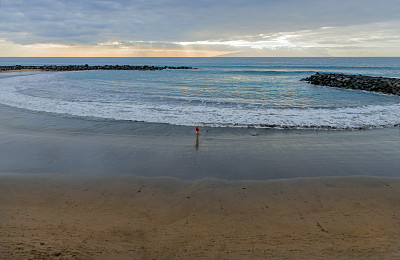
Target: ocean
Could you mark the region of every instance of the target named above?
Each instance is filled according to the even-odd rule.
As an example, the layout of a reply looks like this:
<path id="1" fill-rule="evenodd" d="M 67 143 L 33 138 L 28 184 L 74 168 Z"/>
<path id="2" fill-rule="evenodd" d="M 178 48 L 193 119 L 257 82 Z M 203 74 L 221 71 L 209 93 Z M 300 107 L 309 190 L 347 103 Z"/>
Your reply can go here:
<path id="1" fill-rule="evenodd" d="M 115 64 L 171 66 L 189 66 L 198 68 L 191 70 L 36 72 L 0 73 L 0 174 L 96 174 L 156 177 L 170 177 L 188 180 L 211 178 L 231 180 L 263 180 L 306 177 L 339 176 L 374 176 L 399 177 L 400 159 L 400 97 L 367 92 L 310 85 L 301 79 L 317 72 L 328 72 L 376 76 L 399 77 L 400 58 L 145 58 L 0 58 L 0 65 L 58 65 L 81 64 L 98 65 Z M 194 127 L 200 124 L 200 135 L 196 136 Z"/>
<path id="2" fill-rule="evenodd" d="M 312 85 L 299 80 L 318 72 L 358 74 L 373 76 L 400 77 L 400 58 L 0 58 L 0 65 L 59 65 L 82 64 L 96 65 L 117 64 L 122 65 L 189 66 L 197 68 L 192 70 L 132 71 L 85 71 L 63 72 L 29 72 L 0 74 L 0 104 L 37 113 L 50 113 L 59 117 L 78 118 L 84 120 L 96 120 L 156 123 L 180 126 L 184 126 L 262 128 L 331 129 L 346 130 L 375 128 L 397 126 L 400 122 L 400 97 L 396 96 Z"/>

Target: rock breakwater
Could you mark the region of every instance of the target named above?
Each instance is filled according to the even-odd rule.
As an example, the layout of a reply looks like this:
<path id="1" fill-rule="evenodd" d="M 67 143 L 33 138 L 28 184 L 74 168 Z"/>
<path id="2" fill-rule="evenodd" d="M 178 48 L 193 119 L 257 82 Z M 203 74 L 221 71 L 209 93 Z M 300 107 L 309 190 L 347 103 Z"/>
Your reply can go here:
<path id="1" fill-rule="evenodd" d="M 112 65 L 90 66 L 86 64 L 84 65 L 56 65 L 28 66 L 22 65 L 4 66 L 0 66 L 0 71 L 4 72 L 11 71 L 35 70 L 42 71 L 73 71 L 96 70 L 131 70 L 150 71 L 170 69 L 196 69 L 196 68 L 184 66 L 175 67 L 173 66 L 149 66 L 145 65 L 143 66 L 121 65 Z"/>
<path id="2" fill-rule="evenodd" d="M 311 84 L 317 85 L 334 87 L 341 88 L 358 90 L 362 90 L 387 94 L 400 95 L 400 79 L 396 78 L 377 77 L 358 75 L 332 74 L 334 73 L 317 73 L 306 78 L 300 80 L 305 81 Z"/>

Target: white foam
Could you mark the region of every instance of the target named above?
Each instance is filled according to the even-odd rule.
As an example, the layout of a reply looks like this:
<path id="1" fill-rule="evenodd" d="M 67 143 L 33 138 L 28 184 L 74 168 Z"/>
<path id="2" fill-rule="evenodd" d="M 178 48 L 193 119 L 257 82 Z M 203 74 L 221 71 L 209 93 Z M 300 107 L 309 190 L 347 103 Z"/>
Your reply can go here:
<path id="1" fill-rule="evenodd" d="M 220 126 L 245 127 L 250 126 L 260 127 L 321 128 L 354 129 L 397 125 L 400 121 L 400 104 L 363 106 L 359 107 L 328 109 L 319 109 L 313 108 L 305 109 L 245 108 L 234 107 L 230 108 L 213 106 L 209 104 L 191 105 L 166 104 L 162 105 L 134 102 L 78 102 L 31 96 L 23 94 L 18 90 L 26 84 L 31 83 L 36 80 L 53 80 L 52 74 L 38 74 L 1 80 L 0 95 L 0 103 L 11 106 L 30 110 L 72 115 L 82 117 L 91 117 L 120 120 L 128 120 L 179 125 L 191 125 L 199 124 L 219 127 Z"/>

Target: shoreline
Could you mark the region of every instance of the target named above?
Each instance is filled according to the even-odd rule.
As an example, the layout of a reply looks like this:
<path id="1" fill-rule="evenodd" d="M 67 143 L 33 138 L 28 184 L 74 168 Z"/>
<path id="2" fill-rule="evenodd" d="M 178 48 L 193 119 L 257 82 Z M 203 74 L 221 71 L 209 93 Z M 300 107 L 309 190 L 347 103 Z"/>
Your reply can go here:
<path id="1" fill-rule="evenodd" d="M 275 259 L 397 259 L 400 254 L 400 126 L 351 131 L 347 130 L 287 129 L 202 127 L 197 137 L 193 126 L 179 126 L 167 124 L 111 120 L 34 111 L 0 104 L 0 177 L 0 259 L 28 259 Z M 0 74 L 2 78 L 23 76 L 19 75 Z M 59 64 L 57 59 L 45 61 Z M 71 59 L 61 60 L 69 63 Z M 26 99 L 15 99 L 22 102 Z"/>
<path id="2" fill-rule="evenodd" d="M 113 259 L 124 258 L 175 258 L 196 259 L 200 258 L 241 259 L 341 259 L 356 258 L 367 259 L 376 258 L 395 259 L 400 251 L 398 244 L 400 237 L 400 178 L 359 177 L 332 177 L 261 181 L 229 181 L 210 179 L 184 181 L 173 178 L 146 178 L 127 176 L 98 176 L 53 174 L 19 175 L 0 174 L 0 253 L 8 259 L 35 258 Z"/>
<path id="3" fill-rule="evenodd" d="M 7 71 L 0 70 L 0 73 L 8 73 L 23 72 L 38 71 L 43 71 L 39 69 L 20 69 L 18 70 L 5 70 Z"/>
<path id="4" fill-rule="evenodd" d="M 197 138 L 193 127 L 188 127 L 135 122 L 114 122 L 62 117 L 44 113 L 38 113 L 0 106 L 0 121 L 8 123 L 0 125 L 0 172 L 38 174 L 36 173 L 93 174 L 113 175 L 117 174 L 150 177 L 172 177 L 188 180 L 208 178 L 217 178 L 231 180 L 242 180 L 246 179 L 259 180 L 280 179 L 302 177 L 363 175 L 368 176 L 399 177 L 398 170 L 400 166 L 400 131 L 398 127 L 353 131 L 289 130 L 242 128 L 202 128 Z"/>

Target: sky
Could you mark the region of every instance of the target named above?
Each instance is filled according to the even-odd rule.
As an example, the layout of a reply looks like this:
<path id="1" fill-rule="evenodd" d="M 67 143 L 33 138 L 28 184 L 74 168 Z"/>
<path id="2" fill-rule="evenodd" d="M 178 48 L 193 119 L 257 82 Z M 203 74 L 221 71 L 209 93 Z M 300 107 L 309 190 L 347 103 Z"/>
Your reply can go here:
<path id="1" fill-rule="evenodd" d="M 400 57 L 400 0 L 227 0 L 40 0 L 0 0 L 0 57 L 212 57 L 216 56 L 233 57 Z"/>

